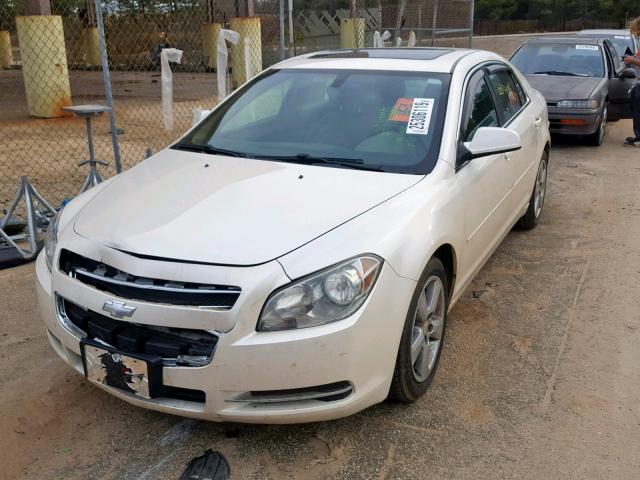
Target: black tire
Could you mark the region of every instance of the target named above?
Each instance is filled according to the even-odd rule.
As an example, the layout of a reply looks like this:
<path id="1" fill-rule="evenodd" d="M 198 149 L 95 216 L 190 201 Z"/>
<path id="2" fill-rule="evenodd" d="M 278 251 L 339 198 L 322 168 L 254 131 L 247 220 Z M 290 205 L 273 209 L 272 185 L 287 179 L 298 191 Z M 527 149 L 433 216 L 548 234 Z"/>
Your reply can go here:
<path id="1" fill-rule="evenodd" d="M 405 403 L 412 403 L 419 399 L 427 390 L 431 384 L 436 373 L 444 343 L 447 320 L 447 312 L 449 304 L 449 279 L 442 262 L 434 256 L 428 263 L 425 270 L 420 279 L 408 310 L 399 347 L 392 383 L 389 394 L 389 398 Z M 417 380 L 414 371 L 414 365 L 411 359 L 411 345 L 418 302 L 428 283 L 435 276 L 441 280 L 444 294 L 444 308 L 443 321 L 438 350 L 432 367 L 427 377 L 421 381 Z"/>
<path id="2" fill-rule="evenodd" d="M 546 199 L 546 189 L 548 166 L 548 161 L 549 155 L 546 150 L 541 160 L 536 177 L 536 182 L 534 186 L 527 211 L 520 219 L 517 224 L 517 228 L 523 230 L 531 230 L 536 227 L 540 219 L 544 205 L 545 197 Z M 537 210 L 536 197 L 539 186 L 539 178 L 541 174 L 541 169 L 544 169 L 544 189 L 539 210 Z"/>
<path id="3" fill-rule="evenodd" d="M 606 103 L 602 112 L 601 118 L 601 122 L 599 123 L 598 130 L 593 134 L 587 137 L 587 141 L 589 145 L 598 147 L 602 145 L 604 141 L 606 133 L 606 129 L 608 120 L 608 106 Z"/>

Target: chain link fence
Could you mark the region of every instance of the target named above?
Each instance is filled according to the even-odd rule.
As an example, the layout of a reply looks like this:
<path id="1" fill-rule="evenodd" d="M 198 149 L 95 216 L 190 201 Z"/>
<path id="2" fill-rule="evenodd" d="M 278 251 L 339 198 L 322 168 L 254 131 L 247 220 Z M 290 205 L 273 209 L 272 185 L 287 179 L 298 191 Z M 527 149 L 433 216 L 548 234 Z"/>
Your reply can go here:
<path id="1" fill-rule="evenodd" d="M 191 126 L 194 108 L 210 109 L 218 102 L 217 61 L 217 46 L 220 29 L 231 29 L 241 34 L 237 45 L 227 41 L 228 49 L 228 92 L 280 59 L 279 0 L 262 0 L 253 5 L 235 0 L 188 0 L 168 2 L 156 1 L 109 0 L 101 2 L 117 133 L 117 141 L 123 169 L 129 168 L 170 143 Z M 63 109 L 69 105 L 107 104 L 104 73 L 101 64 L 100 33 L 93 0 L 51 0 L 51 11 L 41 15 L 28 15 L 22 0 L 0 0 L 0 181 L 0 209 L 4 210 L 13 198 L 20 183 L 20 177 L 25 175 L 50 202 L 56 205 L 78 194 L 89 169 L 77 165 L 88 157 L 87 135 L 84 121 Z M 104 178 L 115 174 L 114 149 L 108 115 L 104 114 L 92 120 L 96 157 L 110 164 L 98 168 Z M 161 64 L 161 50 L 172 48 L 182 51 L 180 64 L 171 63 L 172 80 L 171 125 L 164 121 Z"/>
<path id="2" fill-rule="evenodd" d="M 542 9 L 527 13 L 510 7 L 499 10 L 487 7 L 488 2 L 478 2 L 478 12 L 472 0 L 99 0 L 100 10 L 96 11 L 95 0 L 0 0 L 0 209 L 7 208 L 24 174 L 54 206 L 77 194 L 89 169 L 77 165 L 89 155 L 84 121 L 63 110 L 66 105 L 108 104 L 112 92 L 116 128 L 113 134 L 108 113 L 93 120 L 96 157 L 109 163 L 98 168 L 104 178 L 116 174 L 116 150 L 124 170 L 133 166 L 149 154 L 165 147 L 191 126 L 194 109 L 210 109 L 218 102 L 222 89 L 229 92 L 265 68 L 287 57 L 332 48 L 371 47 L 383 41 L 385 46 L 469 46 L 477 11 L 476 33 L 511 33 L 524 28 L 534 32 L 561 21 L 563 28 L 595 26 L 568 8 L 560 18 Z M 169 63 L 173 81 L 168 100 L 163 105 L 162 49 L 175 49 L 182 52 L 179 63 Z M 227 33 L 228 62 L 218 49 L 221 29 L 238 33 Z M 109 71 L 102 71 L 101 37 L 107 48 Z M 34 3 L 51 9 L 38 14 L 26 10 Z M 482 48 L 492 48 L 483 41 L 475 42 Z M 518 19 L 526 13 L 536 19 Z M 103 19 L 104 38 L 101 34 L 100 15 Z M 493 18 L 498 11 L 508 18 Z M 218 70 L 226 74 L 220 80 Z"/>

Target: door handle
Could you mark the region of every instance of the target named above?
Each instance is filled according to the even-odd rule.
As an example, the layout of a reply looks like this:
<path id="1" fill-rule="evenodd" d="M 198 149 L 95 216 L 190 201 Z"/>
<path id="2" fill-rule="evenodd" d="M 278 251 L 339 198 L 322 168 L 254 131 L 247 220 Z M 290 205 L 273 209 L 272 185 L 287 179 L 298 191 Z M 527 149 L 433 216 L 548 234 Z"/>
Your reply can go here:
<path id="1" fill-rule="evenodd" d="M 510 154 L 506 153 L 504 155 L 504 159 L 508 161 L 509 161 L 513 158 L 512 157 Z"/>
<path id="2" fill-rule="evenodd" d="M 542 124 L 542 118 L 540 117 L 536 117 L 535 122 L 535 124 L 536 128 L 540 128 L 540 127 Z"/>

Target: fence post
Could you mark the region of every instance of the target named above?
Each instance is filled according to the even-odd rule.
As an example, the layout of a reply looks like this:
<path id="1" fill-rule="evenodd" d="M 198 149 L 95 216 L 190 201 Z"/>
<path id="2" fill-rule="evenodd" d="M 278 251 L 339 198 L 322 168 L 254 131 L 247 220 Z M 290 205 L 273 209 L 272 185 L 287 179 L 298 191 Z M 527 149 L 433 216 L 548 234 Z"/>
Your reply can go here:
<path id="1" fill-rule="evenodd" d="M 6 68 L 7 69 L 13 65 L 13 61 L 11 41 L 10 32 L 6 31 L 0 30 L 0 69 Z"/>
<path id="2" fill-rule="evenodd" d="M 121 156 L 118 135 L 115 118 L 115 112 L 113 104 L 113 99 L 110 76 L 108 56 L 106 46 L 106 39 L 101 5 L 100 0 L 94 0 L 96 20 L 99 36 L 99 41 L 102 67 L 106 102 L 108 107 L 110 107 L 109 118 L 116 173 L 121 173 L 122 169 L 121 162 Z"/>
<path id="3" fill-rule="evenodd" d="M 290 52 L 289 56 L 295 56 L 294 46 L 295 40 L 294 34 L 293 11 L 293 0 L 288 0 L 288 16 L 289 38 L 289 48 Z"/>
<path id="4" fill-rule="evenodd" d="M 285 60 L 285 0 L 279 0 L 279 28 L 280 32 L 279 45 L 279 55 L 280 61 Z"/>
<path id="5" fill-rule="evenodd" d="M 475 6 L 475 0 L 469 0 L 470 4 L 470 13 L 469 24 L 469 48 L 472 48 L 473 42 L 474 28 Z"/>
<path id="6" fill-rule="evenodd" d="M 437 25 L 438 9 L 438 0 L 435 0 L 432 19 L 431 44 L 432 48 L 435 44 L 436 34 Z"/>

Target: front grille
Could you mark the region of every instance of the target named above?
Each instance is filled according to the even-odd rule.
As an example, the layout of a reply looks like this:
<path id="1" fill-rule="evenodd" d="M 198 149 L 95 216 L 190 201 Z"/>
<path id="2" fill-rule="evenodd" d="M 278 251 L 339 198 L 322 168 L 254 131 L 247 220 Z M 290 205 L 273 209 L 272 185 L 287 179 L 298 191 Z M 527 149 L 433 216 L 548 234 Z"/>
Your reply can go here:
<path id="1" fill-rule="evenodd" d="M 100 262 L 82 256 L 67 250 L 62 250 L 59 265 L 61 271 L 92 287 L 125 299 L 182 306 L 189 306 L 222 310 L 228 310 L 232 308 L 240 295 L 241 289 L 235 286 L 230 286 L 172 281 L 135 276 Z"/>
<path id="2" fill-rule="evenodd" d="M 202 366 L 208 364 L 211 360 L 218 340 L 217 336 L 206 331 L 201 330 L 139 325 L 133 323 L 116 320 L 83 308 L 74 303 L 58 296 L 58 313 L 63 323 L 68 322 L 72 324 L 71 331 L 92 340 L 98 340 L 105 343 L 123 353 L 143 355 L 156 355 L 162 357 L 164 366 Z"/>

